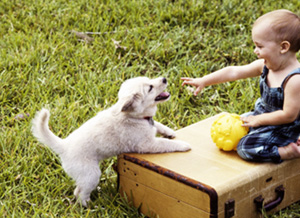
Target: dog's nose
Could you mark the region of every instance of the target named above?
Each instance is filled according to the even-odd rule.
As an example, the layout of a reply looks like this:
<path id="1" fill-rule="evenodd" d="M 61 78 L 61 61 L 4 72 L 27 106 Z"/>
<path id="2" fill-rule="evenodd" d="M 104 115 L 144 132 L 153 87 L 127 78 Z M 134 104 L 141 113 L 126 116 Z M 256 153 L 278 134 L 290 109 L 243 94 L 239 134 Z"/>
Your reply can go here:
<path id="1" fill-rule="evenodd" d="M 165 85 L 167 83 L 167 79 L 165 78 L 164 77 L 162 81 Z"/>

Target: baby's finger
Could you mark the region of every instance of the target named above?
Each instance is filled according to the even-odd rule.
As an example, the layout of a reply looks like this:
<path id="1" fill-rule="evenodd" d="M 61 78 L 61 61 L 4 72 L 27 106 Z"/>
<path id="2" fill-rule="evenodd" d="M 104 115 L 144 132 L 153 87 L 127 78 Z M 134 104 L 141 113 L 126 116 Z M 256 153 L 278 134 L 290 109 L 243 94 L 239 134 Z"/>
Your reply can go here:
<path id="1" fill-rule="evenodd" d="M 192 85 L 192 81 L 185 80 L 182 84 L 182 86 L 187 85 L 185 84 L 189 85 Z"/>
<path id="2" fill-rule="evenodd" d="M 191 81 L 193 79 L 186 77 L 182 77 L 179 79 L 186 81 Z"/>
<path id="3" fill-rule="evenodd" d="M 185 80 L 181 85 L 183 86 L 187 84 Z"/>
<path id="4" fill-rule="evenodd" d="M 248 118 L 246 117 L 240 117 L 240 120 L 244 122 L 248 122 Z"/>
<path id="5" fill-rule="evenodd" d="M 201 88 L 199 87 L 194 91 L 194 94 L 196 97 L 201 90 Z"/>
<path id="6" fill-rule="evenodd" d="M 250 127 L 252 126 L 247 123 L 244 123 L 240 126 L 245 127 Z"/>
<path id="7" fill-rule="evenodd" d="M 249 123 L 246 117 L 240 117 L 240 119 L 243 123 L 240 125 L 245 127 L 249 126 Z"/>

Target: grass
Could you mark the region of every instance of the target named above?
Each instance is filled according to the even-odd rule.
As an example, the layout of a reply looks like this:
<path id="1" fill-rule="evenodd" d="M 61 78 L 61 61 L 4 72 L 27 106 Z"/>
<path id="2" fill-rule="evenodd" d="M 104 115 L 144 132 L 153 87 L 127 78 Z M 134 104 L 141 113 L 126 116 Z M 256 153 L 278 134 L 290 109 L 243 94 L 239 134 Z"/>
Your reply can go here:
<path id="1" fill-rule="evenodd" d="M 39 144 L 30 133 L 30 123 L 36 111 L 45 105 L 50 108 L 52 114 L 50 124 L 54 132 L 63 138 L 99 111 L 115 103 L 119 85 L 127 78 L 139 76 L 147 76 L 151 77 L 164 76 L 169 80 L 169 90 L 173 99 L 160 106 L 155 119 L 175 129 L 181 128 L 223 111 L 241 114 L 252 109 L 254 100 L 259 94 L 257 78 L 208 87 L 197 97 L 192 96 L 185 88 L 181 87 L 180 76 L 199 77 L 225 66 L 245 64 L 256 59 L 251 38 L 251 26 L 255 19 L 265 13 L 274 9 L 287 8 L 299 14 L 300 2 L 296 0 L 278 2 L 270 0 L 219 0 L 183 1 L 143 0 L 120 1 L 80 0 L 76 1 L 60 0 L 1 0 L 0 5 L 0 161 L 0 213 L 2 217 L 143 217 L 133 206 L 119 196 L 117 188 L 117 176 L 113 169 L 116 157 L 109 159 L 100 164 L 103 172 L 98 188 L 93 193 L 92 207 L 85 209 L 76 204 L 73 195 L 74 184 L 63 171 L 56 155 Z M 269 217 L 300 217 L 300 204 L 295 204 L 289 208 Z M 71 30 L 82 32 L 94 32 L 92 42 L 80 41 Z"/>

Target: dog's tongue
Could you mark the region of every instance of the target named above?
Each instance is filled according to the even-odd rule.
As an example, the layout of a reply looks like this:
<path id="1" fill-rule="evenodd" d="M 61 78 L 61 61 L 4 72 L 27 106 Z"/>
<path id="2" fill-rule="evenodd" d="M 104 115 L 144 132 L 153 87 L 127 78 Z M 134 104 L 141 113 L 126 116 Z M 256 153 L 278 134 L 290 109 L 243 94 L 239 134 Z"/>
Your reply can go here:
<path id="1" fill-rule="evenodd" d="M 164 92 L 160 94 L 160 97 L 165 98 L 170 96 L 171 95 L 167 92 Z"/>
<path id="2" fill-rule="evenodd" d="M 164 100 L 170 97 L 170 94 L 167 92 L 162 92 L 160 95 L 155 98 L 156 101 L 163 100 Z"/>

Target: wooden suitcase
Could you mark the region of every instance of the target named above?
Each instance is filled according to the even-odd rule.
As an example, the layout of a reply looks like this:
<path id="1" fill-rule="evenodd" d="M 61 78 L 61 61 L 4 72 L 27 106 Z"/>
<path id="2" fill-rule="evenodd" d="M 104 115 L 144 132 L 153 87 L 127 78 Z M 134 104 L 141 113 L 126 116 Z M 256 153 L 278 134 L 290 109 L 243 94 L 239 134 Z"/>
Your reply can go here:
<path id="1" fill-rule="evenodd" d="M 178 139 L 188 141 L 192 146 L 192 151 L 160 154 L 123 154 L 118 156 L 118 175 L 120 193 L 127 196 L 135 207 L 139 207 L 141 212 L 149 217 L 171 218 L 200 217 L 223 218 L 238 217 L 242 218 L 261 217 L 262 210 L 271 213 L 279 210 L 295 202 L 300 200 L 300 159 L 284 162 L 280 164 L 268 163 L 253 163 L 242 160 L 235 151 L 229 152 L 220 151 L 212 141 L 210 134 L 211 125 L 218 115 L 212 117 L 181 129 L 176 132 Z"/>

